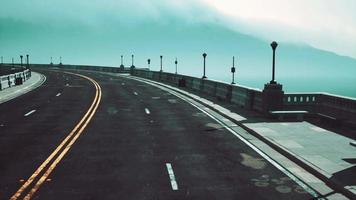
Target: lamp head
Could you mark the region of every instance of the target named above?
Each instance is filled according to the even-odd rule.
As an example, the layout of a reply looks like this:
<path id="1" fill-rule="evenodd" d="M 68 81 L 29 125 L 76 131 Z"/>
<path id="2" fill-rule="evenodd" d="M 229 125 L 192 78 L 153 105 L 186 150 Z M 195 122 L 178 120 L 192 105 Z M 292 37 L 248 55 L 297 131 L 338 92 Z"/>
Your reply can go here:
<path id="1" fill-rule="evenodd" d="M 275 50 L 277 48 L 278 44 L 276 41 L 273 41 L 271 44 L 272 49 Z"/>

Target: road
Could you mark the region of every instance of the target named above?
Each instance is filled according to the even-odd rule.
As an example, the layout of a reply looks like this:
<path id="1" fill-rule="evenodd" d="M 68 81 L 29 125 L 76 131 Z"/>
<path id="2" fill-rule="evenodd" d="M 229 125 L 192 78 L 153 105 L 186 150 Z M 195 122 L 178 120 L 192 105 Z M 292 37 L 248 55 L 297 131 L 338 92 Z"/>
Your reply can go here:
<path id="1" fill-rule="evenodd" d="M 282 172 L 206 114 L 179 98 L 154 86 L 126 78 L 87 72 L 77 72 L 87 77 L 56 71 L 39 71 L 47 76 L 47 81 L 39 88 L 27 94 L 0 105 L 0 199 L 95 199 L 242 199 L 312 199 L 311 195 Z M 73 133 L 69 139 L 62 143 L 69 134 Z"/>

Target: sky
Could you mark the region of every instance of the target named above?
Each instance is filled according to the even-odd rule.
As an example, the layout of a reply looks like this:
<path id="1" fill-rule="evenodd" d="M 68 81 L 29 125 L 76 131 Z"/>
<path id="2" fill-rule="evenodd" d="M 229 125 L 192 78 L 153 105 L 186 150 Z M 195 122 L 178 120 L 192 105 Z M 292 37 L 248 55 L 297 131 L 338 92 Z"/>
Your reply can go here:
<path id="1" fill-rule="evenodd" d="M 68 26 L 79 23 L 84 25 L 96 27 L 109 26 L 116 23 L 132 26 L 146 20 L 150 20 L 160 23 L 170 23 L 164 19 L 170 17 L 179 17 L 189 23 L 211 22 L 220 24 L 234 30 L 265 39 L 272 40 L 276 38 L 280 41 L 286 41 L 296 43 L 304 43 L 320 49 L 331 51 L 338 54 L 356 58 L 356 0 L 294 0 L 290 1 L 280 0 L 205 0 L 133 0 L 129 1 L 119 0 L 45 0 L 33 0 L 29 1 L 19 0 L 3 0 L 0 9 L 0 18 L 25 21 L 37 24 L 46 23 L 52 26 Z"/>
<path id="2" fill-rule="evenodd" d="M 179 73 L 201 77 L 202 53 L 207 52 L 207 74 L 209 78 L 229 82 L 231 78 L 230 69 L 232 62 L 232 56 L 236 56 L 237 78 L 239 83 L 252 87 L 262 88 L 264 84 L 270 80 L 271 66 L 271 41 L 276 40 L 279 44 L 277 51 L 276 72 L 277 80 L 282 82 L 287 91 L 323 91 L 356 97 L 356 13 L 356 0 L 218 0 L 49 0 L 2 0 L 0 6 L 0 55 L 4 57 L 4 62 L 11 62 L 12 57 L 19 63 L 19 55 L 29 54 L 32 63 L 49 63 L 52 56 L 54 63 L 58 63 L 60 55 L 64 64 L 80 64 L 114 66 L 120 66 L 120 55 L 124 55 L 124 65 L 129 66 L 131 54 L 135 54 L 135 66 L 140 67 L 147 67 L 146 59 L 150 57 L 152 70 L 159 70 L 159 55 L 163 55 L 164 72 L 174 72 L 174 59 L 178 57 Z"/>
<path id="3" fill-rule="evenodd" d="M 228 26 L 245 31 L 251 34 L 270 39 L 276 37 L 282 40 L 298 43 L 299 42 L 305 43 L 320 49 L 331 51 L 341 55 L 350 56 L 356 58 L 356 0 L 293 0 L 289 1 L 281 0 L 270 0 L 266 1 L 262 0 L 204 0 L 207 4 L 216 9 L 220 13 L 229 17 L 230 23 L 227 23 Z"/>

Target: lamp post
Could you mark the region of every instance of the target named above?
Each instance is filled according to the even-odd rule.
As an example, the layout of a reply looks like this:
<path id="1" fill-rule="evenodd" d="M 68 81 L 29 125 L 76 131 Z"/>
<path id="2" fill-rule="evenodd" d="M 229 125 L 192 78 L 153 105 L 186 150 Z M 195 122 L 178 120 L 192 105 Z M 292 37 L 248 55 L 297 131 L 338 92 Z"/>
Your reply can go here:
<path id="1" fill-rule="evenodd" d="M 60 57 L 60 61 L 59 65 L 62 65 L 62 57 Z"/>
<path id="2" fill-rule="evenodd" d="M 131 68 L 132 68 L 136 67 L 134 65 L 134 55 L 132 53 L 131 57 L 132 59 L 132 63 Z"/>
<path id="3" fill-rule="evenodd" d="M 50 65 L 53 65 L 53 59 L 54 58 L 50 57 Z"/>
<path id="4" fill-rule="evenodd" d="M 203 59 L 203 64 L 204 70 L 203 71 L 203 75 L 202 79 L 206 79 L 207 78 L 205 74 L 206 70 L 206 64 L 205 66 L 206 60 L 206 58 L 207 54 L 205 53 L 202 54 L 204 61 Z"/>
<path id="5" fill-rule="evenodd" d="M 22 68 L 23 66 L 23 55 L 20 55 L 21 65 Z"/>
<path id="6" fill-rule="evenodd" d="M 162 62 L 163 56 L 161 54 L 160 59 L 160 72 L 163 72 L 162 66 Z"/>
<path id="7" fill-rule="evenodd" d="M 233 57 L 233 65 L 231 69 L 232 77 L 232 83 L 230 84 L 235 84 L 234 79 L 235 71 L 236 71 L 234 63 L 235 58 L 234 60 L 234 55 Z"/>
<path id="8" fill-rule="evenodd" d="M 0 75 L 1 73 L 1 72 L 3 64 L 3 56 L 1 56 L 1 62 Z"/>
<path id="9" fill-rule="evenodd" d="M 151 60 L 149 58 L 147 61 L 148 65 L 148 69 L 150 69 L 150 64 Z"/>
<path id="10" fill-rule="evenodd" d="M 121 55 L 121 62 L 120 69 L 123 70 L 124 70 L 123 59 L 123 55 Z"/>
<path id="11" fill-rule="evenodd" d="M 273 54 L 272 69 L 272 81 L 271 79 L 270 84 L 276 84 L 277 82 L 275 80 L 275 51 L 278 45 L 278 43 L 274 41 L 271 43 L 272 51 L 273 49 Z"/>
<path id="12" fill-rule="evenodd" d="M 177 66 L 178 62 L 176 57 L 174 64 L 175 62 L 175 74 L 177 74 Z"/>
<path id="13" fill-rule="evenodd" d="M 12 56 L 12 67 L 14 67 L 14 58 Z"/>
<path id="14" fill-rule="evenodd" d="M 27 68 L 28 70 L 29 68 L 29 56 L 30 55 L 26 54 L 26 60 L 27 64 L 26 62 Z"/>

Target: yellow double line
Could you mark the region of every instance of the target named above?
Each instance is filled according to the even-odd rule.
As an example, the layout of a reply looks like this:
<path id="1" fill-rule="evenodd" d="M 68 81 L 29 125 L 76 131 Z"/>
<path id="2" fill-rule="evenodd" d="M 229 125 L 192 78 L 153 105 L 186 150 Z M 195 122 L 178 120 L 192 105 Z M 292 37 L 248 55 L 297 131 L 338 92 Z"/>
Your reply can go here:
<path id="1" fill-rule="evenodd" d="M 70 133 L 51 154 L 37 169 L 31 176 L 18 190 L 10 199 L 12 200 L 16 200 L 24 196 L 24 199 L 27 200 L 31 199 L 31 198 L 40 187 L 62 159 L 72 146 L 82 133 L 83 131 L 91 120 L 97 109 L 100 103 L 102 94 L 100 85 L 94 80 L 86 76 L 74 73 L 66 72 L 66 73 L 74 75 L 79 76 L 88 80 L 93 83 L 96 89 L 95 97 L 90 107 L 86 113 L 75 127 Z M 29 192 L 25 196 L 25 191 Z"/>

